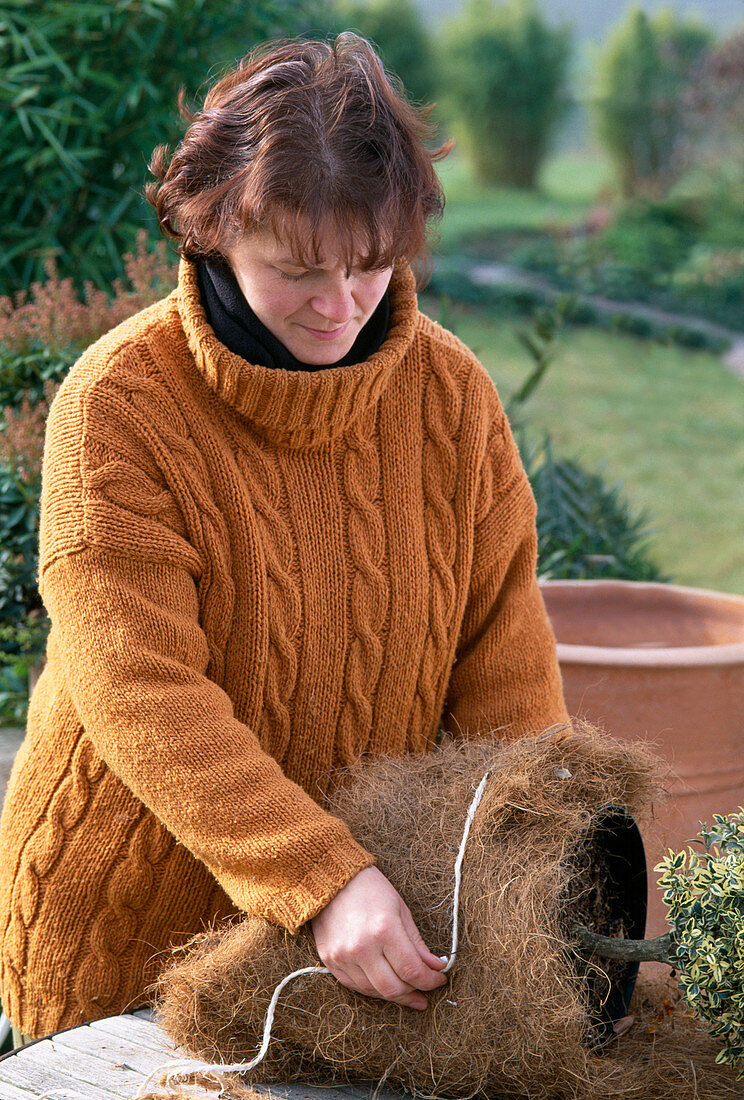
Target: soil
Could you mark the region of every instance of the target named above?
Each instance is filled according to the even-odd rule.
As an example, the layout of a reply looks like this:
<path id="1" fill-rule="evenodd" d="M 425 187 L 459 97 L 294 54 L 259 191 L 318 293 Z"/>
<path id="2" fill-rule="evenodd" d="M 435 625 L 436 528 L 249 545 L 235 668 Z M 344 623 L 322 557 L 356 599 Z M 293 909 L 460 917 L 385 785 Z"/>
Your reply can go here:
<path id="1" fill-rule="evenodd" d="M 632 839 L 628 842 L 630 819 L 613 815 L 596 823 L 569 857 L 572 875 L 566 897 L 562 934 L 570 941 L 572 925 L 579 923 L 599 934 L 615 938 L 642 938 L 645 918 L 645 866 L 640 866 L 642 851 L 634 852 Z M 583 997 L 595 1029 L 589 1039 L 590 1045 L 601 1046 L 614 1037 L 613 1022 L 626 1014 L 638 966 L 617 960 L 601 959 L 576 952 L 572 960 L 577 976 L 583 985 Z"/>

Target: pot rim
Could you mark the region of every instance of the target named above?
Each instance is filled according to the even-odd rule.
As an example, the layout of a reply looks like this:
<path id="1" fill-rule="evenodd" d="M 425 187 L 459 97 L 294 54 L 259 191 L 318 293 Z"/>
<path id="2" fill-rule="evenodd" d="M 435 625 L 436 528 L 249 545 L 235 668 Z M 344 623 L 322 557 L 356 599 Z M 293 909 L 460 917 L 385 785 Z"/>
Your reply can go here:
<path id="1" fill-rule="evenodd" d="M 557 652 L 560 663 L 569 664 L 648 667 L 730 667 L 744 664 L 744 642 L 701 646 L 615 647 L 571 644 L 557 641 Z M 739 605 L 744 611 L 744 597 L 712 590 L 662 583 L 607 579 L 587 580 L 556 580 L 544 579 L 539 582 L 541 588 L 602 588 L 641 590 L 686 595 Z"/>

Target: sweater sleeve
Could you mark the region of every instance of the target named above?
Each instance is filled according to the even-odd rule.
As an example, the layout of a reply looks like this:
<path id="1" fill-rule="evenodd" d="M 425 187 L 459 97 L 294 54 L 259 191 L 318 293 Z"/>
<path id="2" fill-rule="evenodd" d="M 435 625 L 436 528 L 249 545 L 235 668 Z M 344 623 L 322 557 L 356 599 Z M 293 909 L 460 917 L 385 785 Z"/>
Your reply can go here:
<path id="1" fill-rule="evenodd" d="M 509 738 L 539 733 L 568 723 L 554 636 L 536 579 L 537 544 L 535 500 L 503 410 L 498 406 L 482 468 L 476 509 L 472 567 L 469 590 L 443 713 L 443 726 L 455 736 L 470 737 L 493 733 Z"/>
<path id="2" fill-rule="evenodd" d="M 254 732 L 235 717 L 230 697 L 206 674 L 210 655 L 200 620 L 198 592 L 199 554 L 184 536 L 174 500 L 165 487 L 153 484 L 154 470 L 137 463 L 131 438 L 116 459 L 109 448 L 102 463 L 93 460 L 81 477 L 80 434 L 91 455 L 91 427 L 76 431 L 74 404 L 65 393 L 50 417 L 45 456 L 40 575 L 40 588 L 52 621 L 50 651 L 86 734 L 105 763 L 211 872 L 240 910 L 263 916 L 293 931 L 323 908 L 357 872 L 375 861 L 353 839 L 345 824 L 325 811 L 283 773 L 276 761 L 262 750 Z"/>

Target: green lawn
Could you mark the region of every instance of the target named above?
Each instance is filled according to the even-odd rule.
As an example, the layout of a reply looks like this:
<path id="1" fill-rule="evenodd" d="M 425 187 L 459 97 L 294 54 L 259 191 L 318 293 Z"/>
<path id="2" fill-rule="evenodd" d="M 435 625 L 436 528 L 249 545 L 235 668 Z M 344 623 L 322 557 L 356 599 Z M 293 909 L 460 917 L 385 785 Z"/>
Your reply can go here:
<path id="1" fill-rule="evenodd" d="M 730 373 L 716 355 L 693 352 L 596 330 L 580 329 L 566 331 L 559 355 L 527 408 L 535 431 L 551 430 L 558 453 L 579 457 L 591 470 L 603 463 L 606 479 L 622 483 L 633 507 L 647 509 L 654 529 L 653 557 L 677 583 L 744 593 L 744 382 Z M 504 397 L 514 391 L 529 370 L 529 360 L 515 336 L 515 323 L 489 317 L 486 313 L 449 306 L 448 323 L 480 357 Z M 436 317 L 437 303 L 430 301 L 423 304 Z"/>
<path id="2" fill-rule="evenodd" d="M 612 183 L 612 173 L 609 163 L 599 154 L 565 154 L 553 156 L 546 161 L 540 177 L 540 188 L 534 192 L 509 188 L 489 187 L 475 183 L 465 160 L 454 152 L 437 166 L 446 196 L 445 212 L 440 228 L 436 252 L 447 252 L 454 248 L 463 237 L 494 229 L 513 229 L 542 227 L 548 224 L 571 224 L 591 207 L 597 194 Z"/>

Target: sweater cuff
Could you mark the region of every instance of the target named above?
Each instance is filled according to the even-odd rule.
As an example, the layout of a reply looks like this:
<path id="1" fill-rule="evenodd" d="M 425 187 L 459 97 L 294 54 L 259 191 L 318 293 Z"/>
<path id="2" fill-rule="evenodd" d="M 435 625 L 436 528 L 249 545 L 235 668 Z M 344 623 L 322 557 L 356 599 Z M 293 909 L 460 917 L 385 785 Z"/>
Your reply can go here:
<path id="1" fill-rule="evenodd" d="M 263 915 L 268 919 L 284 927 L 291 933 L 296 934 L 301 926 L 318 914 L 356 874 L 367 867 L 376 864 L 376 859 L 353 841 L 345 847 L 325 851 L 303 879 L 293 887 L 291 894 L 275 897 Z"/>

